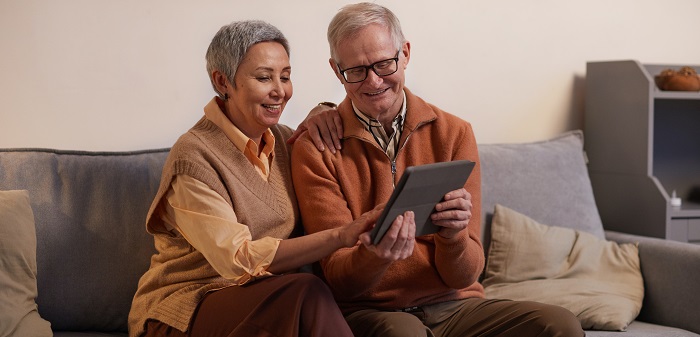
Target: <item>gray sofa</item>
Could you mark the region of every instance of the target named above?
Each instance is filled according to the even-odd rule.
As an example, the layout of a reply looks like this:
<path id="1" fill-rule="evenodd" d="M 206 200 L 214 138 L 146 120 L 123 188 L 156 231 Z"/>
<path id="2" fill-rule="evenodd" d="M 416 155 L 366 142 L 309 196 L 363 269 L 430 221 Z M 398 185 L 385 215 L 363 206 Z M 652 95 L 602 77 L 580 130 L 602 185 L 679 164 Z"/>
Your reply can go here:
<path id="1" fill-rule="evenodd" d="M 41 149 L 0 149 L 0 190 L 28 189 L 35 220 L 37 242 L 38 290 L 37 304 L 40 315 L 51 323 L 55 336 L 126 336 L 129 307 L 138 279 L 147 268 L 154 249 L 151 237 L 145 233 L 144 218 L 158 186 L 162 166 L 168 153 L 167 149 L 127 152 L 88 152 Z M 605 232 L 608 239 L 620 242 L 638 242 L 645 289 L 644 303 L 637 320 L 628 327 L 627 332 L 588 331 L 588 336 L 700 336 L 700 297 L 695 287 L 700 285 L 700 246 L 610 232 Z M 558 171 L 556 155 L 550 159 L 533 157 L 522 161 L 524 151 L 547 151 L 546 145 L 558 140 L 548 142 L 521 144 L 492 144 L 480 146 L 483 175 L 484 240 L 488 243 L 488 224 L 494 204 L 501 203 L 525 212 L 533 218 L 544 222 L 553 214 L 567 214 L 567 208 L 552 209 L 548 207 L 557 196 L 557 185 L 553 180 L 533 191 L 527 184 L 538 183 L 522 176 L 523 172 L 535 172 L 545 179 Z M 514 193 L 521 182 L 530 193 Z M 583 181 L 589 181 L 584 171 Z"/>

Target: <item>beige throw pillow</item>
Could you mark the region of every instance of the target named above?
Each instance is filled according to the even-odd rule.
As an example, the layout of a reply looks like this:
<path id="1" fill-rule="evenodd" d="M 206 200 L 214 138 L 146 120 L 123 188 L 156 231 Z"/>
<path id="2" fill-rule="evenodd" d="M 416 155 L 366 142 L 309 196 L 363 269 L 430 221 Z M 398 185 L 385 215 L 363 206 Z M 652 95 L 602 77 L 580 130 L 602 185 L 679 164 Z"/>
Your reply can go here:
<path id="1" fill-rule="evenodd" d="M 620 244 L 600 239 L 591 234 L 567 228 L 549 226 L 538 223 L 524 215 L 500 205 L 496 205 L 492 225 L 492 233 L 484 281 L 486 296 L 492 298 L 534 301 L 561 306 L 573 312 L 579 319 L 584 329 L 623 331 L 637 316 L 641 308 L 644 291 L 637 244 Z"/>
<path id="2" fill-rule="evenodd" d="M 12 190 L 14 191 L 0 191 L 0 287 L 2 293 L 0 297 L 0 337 L 34 337 L 53 336 L 49 322 L 40 317 L 35 300 L 37 293 L 36 275 L 37 271 L 36 260 L 36 237 L 33 214 L 29 201 L 29 196 L 27 191 Z"/>

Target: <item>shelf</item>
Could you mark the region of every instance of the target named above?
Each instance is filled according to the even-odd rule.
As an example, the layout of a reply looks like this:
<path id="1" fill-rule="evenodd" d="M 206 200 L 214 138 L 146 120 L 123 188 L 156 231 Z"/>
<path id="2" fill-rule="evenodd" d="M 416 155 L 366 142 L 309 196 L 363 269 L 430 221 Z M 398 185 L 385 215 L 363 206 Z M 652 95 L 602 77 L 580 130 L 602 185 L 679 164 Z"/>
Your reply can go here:
<path id="1" fill-rule="evenodd" d="M 671 207 L 671 218 L 700 218 L 700 204 L 684 201 L 683 202 L 680 208 Z"/>
<path id="2" fill-rule="evenodd" d="M 649 82 L 653 87 L 653 97 L 661 99 L 700 99 L 700 91 L 668 91 L 660 90 L 656 85 L 654 80 L 655 76 L 659 74 L 666 69 L 671 69 L 678 70 L 683 66 L 677 65 L 652 65 L 649 64 L 640 66 L 645 70 L 644 74 L 647 78 Z M 698 73 L 700 73 L 700 67 L 692 66 Z"/>
<path id="3" fill-rule="evenodd" d="M 657 99 L 690 99 L 695 100 L 700 99 L 700 92 L 695 92 L 673 91 L 663 91 L 657 88 L 655 88 L 653 96 Z"/>
<path id="4" fill-rule="evenodd" d="M 586 95 L 584 120 L 586 141 L 584 145 L 589 161 L 588 169 L 598 209 L 606 229 L 685 242 L 700 242 L 700 203 L 687 201 L 686 197 L 695 188 L 700 187 L 700 91 L 662 91 L 656 85 L 654 77 L 666 69 L 677 70 L 686 65 L 655 65 L 643 64 L 635 60 L 616 61 L 588 62 L 586 78 Z M 681 207 L 670 207 L 670 195 L 675 191 L 683 200 Z M 700 66 L 687 65 L 700 72 Z"/>

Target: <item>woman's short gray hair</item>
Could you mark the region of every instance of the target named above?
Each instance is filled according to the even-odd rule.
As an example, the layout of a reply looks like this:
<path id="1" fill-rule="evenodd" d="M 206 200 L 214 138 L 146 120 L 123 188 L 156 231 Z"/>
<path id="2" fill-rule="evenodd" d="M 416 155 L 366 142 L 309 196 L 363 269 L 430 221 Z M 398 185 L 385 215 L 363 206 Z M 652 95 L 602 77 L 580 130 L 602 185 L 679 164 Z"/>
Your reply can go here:
<path id="1" fill-rule="evenodd" d="M 389 28 L 394 43 L 397 50 L 401 48 L 405 41 L 404 35 L 402 31 L 399 19 L 388 8 L 373 3 L 364 2 L 345 6 L 335 15 L 328 26 L 327 37 L 330 48 L 331 57 L 337 63 L 339 62 L 336 49 L 344 39 L 352 36 L 362 29 L 372 24 L 377 24 Z"/>
<path id="2" fill-rule="evenodd" d="M 258 43 L 272 41 L 280 43 L 286 51 L 288 56 L 290 55 L 290 48 L 287 40 L 280 30 L 270 24 L 263 21 L 255 20 L 248 20 L 246 21 L 236 21 L 222 27 L 220 29 L 213 38 L 206 53 L 206 66 L 209 77 L 215 90 L 219 96 L 223 95 L 216 88 L 212 75 L 215 70 L 222 72 L 233 86 L 235 86 L 234 77 L 237 70 L 240 64 L 251 46 Z"/>

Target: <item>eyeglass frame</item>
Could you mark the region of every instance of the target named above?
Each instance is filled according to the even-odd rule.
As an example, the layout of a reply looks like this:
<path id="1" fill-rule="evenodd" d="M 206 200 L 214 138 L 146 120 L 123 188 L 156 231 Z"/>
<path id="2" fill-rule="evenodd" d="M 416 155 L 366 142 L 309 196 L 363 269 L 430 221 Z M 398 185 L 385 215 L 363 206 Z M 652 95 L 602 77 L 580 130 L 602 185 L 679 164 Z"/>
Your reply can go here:
<path id="1" fill-rule="evenodd" d="M 340 74 L 347 83 L 359 83 L 364 81 L 367 79 L 370 68 L 377 76 L 382 77 L 391 75 L 397 72 L 399 67 L 398 66 L 399 55 L 401 51 L 400 48 L 397 52 L 395 57 L 378 61 L 373 63 L 369 65 L 364 65 L 346 68 L 342 70 L 337 62 L 336 65 Z M 397 68 L 392 72 L 388 74 L 380 75 L 374 67 L 378 64 L 391 60 L 393 60 Z M 349 81 L 346 76 L 345 72 L 352 69 L 357 69 L 362 67 L 365 71 L 365 75 L 362 80 L 354 81 Z"/>

